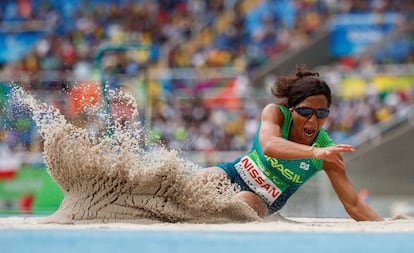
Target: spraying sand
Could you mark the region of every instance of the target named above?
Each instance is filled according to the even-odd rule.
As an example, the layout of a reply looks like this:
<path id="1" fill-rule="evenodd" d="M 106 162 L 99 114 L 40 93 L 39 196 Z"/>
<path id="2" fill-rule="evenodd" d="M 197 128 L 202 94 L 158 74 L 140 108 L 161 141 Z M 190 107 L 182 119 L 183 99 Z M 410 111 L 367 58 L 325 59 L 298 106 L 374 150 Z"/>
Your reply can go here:
<path id="1" fill-rule="evenodd" d="M 169 150 L 161 145 L 149 144 L 142 129 L 137 120 L 138 112 L 134 98 L 125 92 L 110 92 L 112 97 L 126 101 L 135 109 L 130 121 L 114 121 L 112 127 L 110 136 L 104 135 L 99 136 L 93 135 L 84 128 L 78 128 L 68 122 L 58 110 L 39 101 L 19 88 L 14 88 L 12 94 L 14 99 L 19 105 L 27 107 L 31 112 L 41 135 L 44 140 L 44 157 L 50 174 L 64 191 L 64 198 L 58 211 L 46 219 L 46 222 L 59 223 L 114 222 L 136 222 L 140 223 L 169 222 L 213 223 L 258 221 L 260 219 L 252 209 L 243 202 L 231 198 L 239 190 L 228 181 L 218 178 L 203 179 L 196 172 L 201 169 L 195 164 L 180 157 L 177 151 Z"/>

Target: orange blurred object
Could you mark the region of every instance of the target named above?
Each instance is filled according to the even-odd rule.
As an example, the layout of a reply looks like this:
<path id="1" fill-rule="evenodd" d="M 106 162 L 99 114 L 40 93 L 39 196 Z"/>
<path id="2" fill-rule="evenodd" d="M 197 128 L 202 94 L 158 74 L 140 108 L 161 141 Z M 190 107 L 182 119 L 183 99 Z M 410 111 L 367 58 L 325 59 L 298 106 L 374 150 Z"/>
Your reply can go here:
<path id="1" fill-rule="evenodd" d="M 236 82 L 235 80 L 231 80 L 219 91 L 203 101 L 203 106 L 207 107 L 208 108 L 213 108 L 217 106 L 222 106 L 225 108 L 230 110 L 239 109 L 241 105 L 241 102 L 239 96 L 237 95 L 236 88 Z"/>
<path id="2" fill-rule="evenodd" d="M 83 81 L 74 86 L 69 92 L 69 107 L 68 111 L 69 115 L 74 116 L 78 116 L 86 107 L 96 105 L 102 102 L 102 96 L 101 85 L 96 81 Z"/>

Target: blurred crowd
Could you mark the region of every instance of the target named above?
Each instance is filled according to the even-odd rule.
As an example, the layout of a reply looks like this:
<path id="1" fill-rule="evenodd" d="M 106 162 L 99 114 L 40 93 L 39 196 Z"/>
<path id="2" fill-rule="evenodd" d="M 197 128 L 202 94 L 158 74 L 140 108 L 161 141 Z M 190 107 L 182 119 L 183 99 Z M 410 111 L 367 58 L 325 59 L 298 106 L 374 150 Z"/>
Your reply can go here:
<path id="1" fill-rule="evenodd" d="M 218 150 L 247 150 L 256 130 L 261 109 L 266 103 L 274 101 L 268 90 L 256 91 L 249 86 L 248 74 L 288 50 L 296 50 L 306 46 L 315 34 L 326 28 L 327 19 L 339 13 L 396 11 L 408 20 L 414 12 L 414 3 L 410 1 L 373 0 L 369 1 L 361 0 L 336 1 L 328 0 L 176 0 L 140 1 L 118 0 L 109 1 L 85 0 L 56 1 L 48 0 L 1 1 L 0 28 L 4 30 L 9 23 L 22 24 L 15 29 L 26 33 L 38 28 L 46 33 L 21 60 L 1 64 L 0 72 L 4 83 L 14 79 L 26 89 L 36 91 L 50 97 L 48 101 L 65 112 L 66 95 L 76 84 L 75 80 L 95 79 L 100 74 L 96 64 L 96 54 L 101 47 L 108 44 L 134 43 L 150 46 L 150 49 L 115 57 L 110 55 L 102 59 L 104 73 L 142 79 L 145 69 L 192 68 L 200 70 L 211 68 L 230 68 L 241 74 L 225 80 L 219 78 L 210 80 L 210 86 L 221 85 L 224 89 L 233 87 L 233 96 L 237 97 L 236 105 L 228 107 L 206 103 L 204 97 L 193 93 L 186 99 L 177 99 L 177 89 L 183 85 L 200 85 L 200 81 L 196 79 L 190 84 L 179 80 L 157 81 L 151 88 L 151 122 L 152 134 L 171 147 L 183 150 L 207 151 Z M 341 141 L 370 125 L 389 119 L 399 107 L 412 103 L 413 97 L 411 90 L 377 91 L 368 89 L 365 97 L 343 99 L 337 92 L 326 127 L 334 136 L 335 141 Z M 41 151 L 41 141 L 29 116 L 9 106 L 7 95 L 9 87 L 3 84 L 0 88 L 0 144 L 14 151 Z M 346 71 L 374 69 L 377 64 L 410 64 L 414 53 L 413 36 L 395 42 L 397 49 L 402 42 L 409 49 L 402 56 L 383 50 L 365 59 L 343 59 L 337 62 L 337 67 L 320 74 L 331 84 L 337 86 Z M 108 82 L 111 89 L 119 88 L 124 83 L 115 81 Z"/>

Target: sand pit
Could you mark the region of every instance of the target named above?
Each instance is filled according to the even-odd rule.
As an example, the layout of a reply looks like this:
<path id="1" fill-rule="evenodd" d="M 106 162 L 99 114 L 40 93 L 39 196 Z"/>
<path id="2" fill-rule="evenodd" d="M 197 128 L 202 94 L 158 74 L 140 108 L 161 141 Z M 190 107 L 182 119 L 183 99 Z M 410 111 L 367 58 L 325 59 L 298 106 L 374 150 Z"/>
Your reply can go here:
<path id="1" fill-rule="evenodd" d="M 401 219 L 389 220 L 378 222 L 356 222 L 352 219 L 344 218 L 273 218 L 273 220 L 268 220 L 256 222 L 215 224 L 173 223 L 167 222 L 143 223 L 114 222 L 104 223 L 95 221 L 81 222 L 74 224 L 64 224 L 48 223 L 48 219 L 41 217 L 6 217 L 0 219 L 0 230 L 29 229 L 33 230 L 54 229 L 83 230 L 87 229 L 120 230 L 149 231 L 207 231 L 230 232 L 319 232 L 336 233 L 340 232 L 351 233 L 414 233 L 414 219 Z"/>

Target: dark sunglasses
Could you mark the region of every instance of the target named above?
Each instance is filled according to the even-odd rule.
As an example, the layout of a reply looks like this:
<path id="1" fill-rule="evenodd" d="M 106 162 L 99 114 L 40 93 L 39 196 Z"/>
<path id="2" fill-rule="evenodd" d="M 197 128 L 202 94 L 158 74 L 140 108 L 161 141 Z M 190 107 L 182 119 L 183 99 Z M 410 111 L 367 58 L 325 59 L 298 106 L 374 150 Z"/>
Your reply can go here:
<path id="1" fill-rule="evenodd" d="M 293 107 L 292 109 L 300 115 L 307 118 L 311 118 L 314 113 L 316 114 L 316 117 L 320 119 L 325 118 L 329 115 L 329 109 L 321 108 L 323 109 L 313 109 L 309 107 Z"/>

